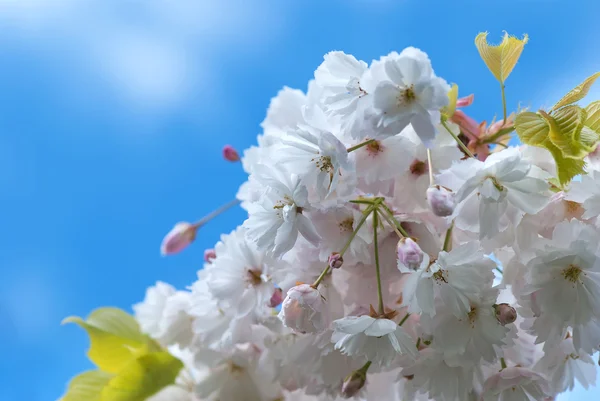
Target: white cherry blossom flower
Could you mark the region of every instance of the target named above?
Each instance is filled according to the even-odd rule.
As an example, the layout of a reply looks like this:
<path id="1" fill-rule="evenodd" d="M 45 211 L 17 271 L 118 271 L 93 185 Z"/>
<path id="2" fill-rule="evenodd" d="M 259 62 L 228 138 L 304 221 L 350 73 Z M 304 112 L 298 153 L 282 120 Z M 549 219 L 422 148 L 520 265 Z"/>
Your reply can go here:
<path id="1" fill-rule="evenodd" d="M 358 60 L 353 56 L 340 51 L 333 51 L 325 55 L 323 63 L 315 70 L 315 80 L 317 84 L 323 88 L 323 102 L 325 106 L 330 112 L 347 116 L 352 114 L 356 110 L 359 100 L 368 94 L 365 89 L 361 86 L 361 79 L 368 69 L 368 65 L 364 62 Z"/>
<path id="2" fill-rule="evenodd" d="M 472 158 L 453 165 L 448 172 L 456 176 L 458 180 L 463 176 L 464 182 L 457 191 L 456 200 L 459 204 L 455 211 L 456 221 L 457 226 L 466 229 L 476 227 L 480 234 L 480 238 L 490 238 L 502 231 L 499 225 L 500 217 L 508 211 L 509 206 L 522 213 L 536 214 L 547 204 L 550 195 L 549 186 L 546 180 L 549 176 L 544 171 L 524 160 L 518 148 L 510 148 L 501 152 L 495 153 L 482 162 Z M 478 220 L 473 211 L 474 205 L 478 213 Z M 453 189 L 451 185 L 444 185 Z"/>
<path id="3" fill-rule="evenodd" d="M 552 396 L 547 379 L 541 375 L 529 369 L 521 367 L 509 367 L 489 377 L 485 382 L 481 398 L 484 401 L 519 401 L 542 400 Z"/>
<path id="4" fill-rule="evenodd" d="M 391 58 L 385 61 L 384 67 L 388 80 L 380 83 L 373 94 L 373 101 L 374 107 L 382 112 L 380 124 L 393 135 L 403 130 L 408 124 L 412 124 L 417 134 L 427 147 L 431 147 L 437 132 L 436 125 L 440 118 L 439 110 L 448 104 L 447 92 L 451 89 L 445 81 L 434 74 L 430 61 L 427 55 L 421 51 L 412 47 L 404 49 L 397 57 Z"/>
<path id="5" fill-rule="evenodd" d="M 534 296 L 536 318 L 532 330 L 549 344 L 554 344 L 564 338 L 564 333 L 569 325 L 573 328 L 576 345 L 578 348 L 579 330 L 584 330 L 588 324 L 600 318 L 600 260 L 598 251 L 599 235 L 595 228 L 576 220 L 559 223 L 554 230 L 551 241 L 541 242 L 537 251 L 537 256 L 527 263 L 526 286 L 521 297 Z M 600 343 L 600 333 L 596 333 L 596 343 Z"/>
<path id="6" fill-rule="evenodd" d="M 243 316 L 261 309 L 265 309 L 273 293 L 274 286 L 269 273 L 269 266 L 275 262 L 263 252 L 258 251 L 253 243 L 248 242 L 246 238 L 246 231 L 242 226 L 228 235 L 223 235 L 220 242 L 215 246 L 216 257 L 207 268 L 207 286 L 210 292 L 221 304 L 223 308 L 232 308 L 238 316 Z"/>
<path id="7" fill-rule="evenodd" d="M 596 361 L 588 354 L 584 352 L 576 350 L 573 344 L 573 339 L 570 337 L 563 340 L 559 346 L 548 349 L 535 366 L 535 371 L 542 373 L 549 378 L 550 385 L 554 393 L 560 393 L 573 390 L 575 385 L 575 379 L 586 389 L 596 384 Z"/>
<path id="8" fill-rule="evenodd" d="M 320 240 L 311 221 L 303 214 L 304 210 L 309 208 L 307 188 L 302 184 L 298 177 L 279 170 L 265 166 L 256 166 L 255 179 L 262 184 L 266 190 L 259 201 L 248 205 L 249 216 L 243 225 L 247 229 L 246 234 L 249 239 L 255 242 L 258 249 L 269 253 L 276 257 L 280 257 L 294 246 L 299 233 L 312 244 L 317 245 Z"/>
<path id="9" fill-rule="evenodd" d="M 299 176 L 308 187 L 315 188 L 319 199 L 323 199 L 337 189 L 338 183 L 346 174 L 352 175 L 354 167 L 349 159 L 346 146 L 330 131 L 324 116 L 317 106 L 310 110 L 313 115 L 321 115 L 310 120 L 319 120 L 320 127 L 314 127 L 307 125 L 300 125 L 296 130 L 288 132 L 282 139 L 283 146 L 278 148 L 277 159 L 286 168 Z"/>
<path id="10" fill-rule="evenodd" d="M 333 322 L 334 332 L 332 336 L 332 341 L 343 354 L 357 358 L 362 358 L 383 366 L 388 365 L 397 356 L 401 354 L 415 357 L 416 353 L 413 339 L 393 320 L 382 318 L 375 318 L 367 315 L 359 316 L 351 316 L 340 319 Z"/>
<path id="11" fill-rule="evenodd" d="M 436 261 L 430 263 L 429 257 L 424 258 L 420 268 L 414 272 L 409 268 L 400 267 L 402 271 L 410 274 L 403 287 L 403 304 L 409 307 L 409 311 L 413 313 L 421 312 L 433 316 L 436 312 L 435 299 L 439 297 L 455 317 L 461 318 L 467 315 L 471 310 L 471 303 L 479 300 L 481 294 L 492 286 L 494 276 L 492 270 L 495 266 L 494 262 L 484 256 L 478 242 L 470 242 L 460 245 L 449 252 L 441 251 Z"/>

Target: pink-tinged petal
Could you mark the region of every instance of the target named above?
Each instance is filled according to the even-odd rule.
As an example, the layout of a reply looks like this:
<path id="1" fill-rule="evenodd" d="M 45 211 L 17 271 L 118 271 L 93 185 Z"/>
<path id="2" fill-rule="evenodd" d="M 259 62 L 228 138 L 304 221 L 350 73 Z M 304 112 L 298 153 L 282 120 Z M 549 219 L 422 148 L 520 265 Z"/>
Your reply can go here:
<path id="1" fill-rule="evenodd" d="M 216 253 L 215 249 L 206 249 L 204 252 L 204 259 L 206 263 L 211 263 L 216 257 Z"/>
<path id="2" fill-rule="evenodd" d="M 184 249 L 195 239 L 198 227 L 199 226 L 186 222 L 181 222 L 176 224 L 173 228 L 164 238 L 161 245 L 161 253 L 164 255 L 169 255 L 177 253 Z"/>
<path id="3" fill-rule="evenodd" d="M 470 94 L 469 96 L 461 98 L 457 100 L 456 107 L 465 107 L 469 106 L 473 103 L 474 99 L 474 94 Z"/>
<path id="4" fill-rule="evenodd" d="M 456 110 L 454 114 L 450 120 L 460 126 L 462 132 L 470 139 L 476 139 L 480 136 L 481 130 L 481 126 L 474 119 L 470 117 L 460 110 Z"/>
<path id="5" fill-rule="evenodd" d="M 268 303 L 268 307 L 275 308 L 280 305 L 283 301 L 283 292 L 281 288 L 275 288 L 273 293 Z"/>
<path id="6" fill-rule="evenodd" d="M 223 158 L 228 161 L 232 162 L 236 162 L 240 160 L 240 158 L 239 154 L 235 148 L 234 148 L 230 145 L 225 145 L 222 151 L 223 157 Z"/>

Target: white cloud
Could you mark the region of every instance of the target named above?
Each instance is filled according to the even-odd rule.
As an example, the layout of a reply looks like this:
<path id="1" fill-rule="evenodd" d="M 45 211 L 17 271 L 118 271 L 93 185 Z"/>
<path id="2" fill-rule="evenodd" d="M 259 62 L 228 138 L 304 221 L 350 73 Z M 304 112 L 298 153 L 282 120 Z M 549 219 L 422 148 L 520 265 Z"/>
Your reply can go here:
<path id="1" fill-rule="evenodd" d="M 258 47 L 264 48 L 267 41 L 277 37 L 276 31 L 283 27 L 282 6 L 270 1 L 216 0 L 0 0 L 0 26 L 3 30 L 3 40 L 27 40 L 36 47 L 63 53 L 74 60 L 76 73 L 83 71 L 97 75 L 97 81 L 110 84 L 129 105 L 156 110 L 178 104 L 192 91 L 217 81 L 219 68 L 211 60 L 223 49 L 232 48 L 243 57 Z"/>

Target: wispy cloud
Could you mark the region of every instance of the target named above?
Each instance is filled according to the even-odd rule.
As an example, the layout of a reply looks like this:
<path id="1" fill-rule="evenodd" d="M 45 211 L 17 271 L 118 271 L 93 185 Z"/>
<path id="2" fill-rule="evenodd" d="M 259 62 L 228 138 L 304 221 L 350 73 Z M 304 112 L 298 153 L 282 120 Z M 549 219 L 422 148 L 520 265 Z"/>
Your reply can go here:
<path id="1" fill-rule="evenodd" d="M 3 40 L 27 40 L 36 49 L 66 54 L 74 64 L 71 68 L 80 74 L 82 70 L 92 74 L 103 90 L 106 82 L 131 106 L 151 109 L 168 109 L 186 99 L 190 92 L 218 81 L 218 68 L 211 61 L 222 48 L 232 46 L 243 57 L 256 46 L 251 45 L 275 39 L 277 30 L 282 27 L 284 7 L 267 1 L 209 0 L 0 0 L 0 26 L 3 30 Z"/>

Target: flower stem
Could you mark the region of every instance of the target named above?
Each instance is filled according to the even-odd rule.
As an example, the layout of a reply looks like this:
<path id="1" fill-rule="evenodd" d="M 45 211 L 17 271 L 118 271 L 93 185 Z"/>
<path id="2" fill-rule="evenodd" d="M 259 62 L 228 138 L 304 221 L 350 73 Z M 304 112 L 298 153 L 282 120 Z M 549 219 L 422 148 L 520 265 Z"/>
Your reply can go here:
<path id="1" fill-rule="evenodd" d="M 353 146 L 347 149 L 348 154 L 349 153 L 354 151 L 371 143 L 375 141 L 375 139 L 370 139 L 366 141 Z"/>
<path id="2" fill-rule="evenodd" d="M 367 361 L 358 371 L 364 375 L 366 375 L 366 374 L 368 370 L 371 365 L 372 362 L 371 361 Z"/>
<path id="3" fill-rule="evenodd" d="M 383 202 L 382 201 L 381 205 L 389 217 L 396 227 L 404 237 L 410 237 L 408 233 L 406 231 L 401 225 L 401 223 L 397 221 L 393 214 L 393 213 L 389 207 Z"/>
<path id="4" fill-rule="evenodd" d="M 394 230 L 397 235 L 400 239 L 405 237 L 399 230 L 395 223 L 385 214 L 382 214 L 382 216 Z"/>
<path id="5" fill-rule="evenodd" d="M 505 86 L 502 82 L 501 87 L 501 91 L 503 108 L 503 112 L 504 124 L 506 123 L 507 117 L 506 101 L 505 92 Z"/>
<path id="6" fill-rule="evenodd" d="M 410 316 L 410 313 L 406 313 L 406 314 L 403 318 L 399 323 L 399 324 L 397 325 L 402 326 Z"/>
<path id="7" fill-rule="evenodd" d="M 381 279 L 380 272 L 379 255 L 378 244 L 378 237 L 377 235 L 379 219 L 378 218 L 378 212 L 376 209 L 373 213 L 373 224 L 374 232 L 373 236 L 374 242 L 374 250 L 376 273 L 377 284 L 378 296 L 378 311 L 380 315 L 384 315 L 384 309 L 382 289 Z"/>
<path id="8" fill-rule="evenodd" d="M 240 200 L 235 199 L 221 206 L 200 219 L 193 225 L 197 228 L 201 227 L 207 223 L 214 218 L 231 208 L 240 204 Z"/>
<path id="9" fill-rule="evenodd" d="M 358 204 L 366 204 L 371 205 L 375 202 L 373 200 L 369 199 L 354 199 L 356 200 L 352 200 L 348 201 L 351 203 Z"/>
<path id="10" fill-rule="evenodd" d="M 346 243 L 339 253 L 342 257 L 349 247 L 352 241 L 355 237 L 360 229 L 367 219 L 368 217 L 373 211 L 375 207 L 370 205 L 363 213 L 361 219 L 357 225 L 356 229 L 354 230 Z M 327 265 L 315 282 L 311 286 L 316 289 L 318 286 L 325 277 L 330 267 L 328 263 Z"/>
<path id="11" fill-rule="evenodd" d="M 450 134 L 465 153 L 470 157 L 475 157 L 471 151 L 468 148 L 450 129 L 445 121 L 440 122 L 444 127 Z"/>
<path id="12" fill-rule="evenodd" d="M 452 233 L 454 225 L 454 221 L 452 221 L 452 222 L 446 233 L 443 245 L 443 251 L 447 252 L 451 250 L 452 244 Z"/>
<path id="13" fill-rule="evenodd" d="M 427 149 L 428 169 L 429 174 L 429 178 L 430 186 L 434 186 L 433 167 L 432 162 L 431 151 L 428 147 Z"/>

